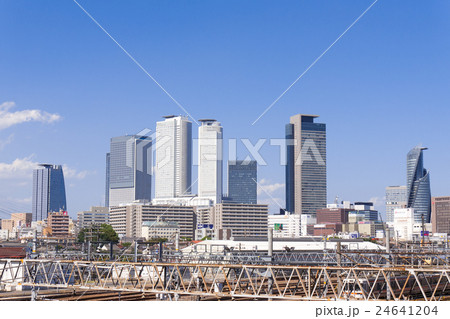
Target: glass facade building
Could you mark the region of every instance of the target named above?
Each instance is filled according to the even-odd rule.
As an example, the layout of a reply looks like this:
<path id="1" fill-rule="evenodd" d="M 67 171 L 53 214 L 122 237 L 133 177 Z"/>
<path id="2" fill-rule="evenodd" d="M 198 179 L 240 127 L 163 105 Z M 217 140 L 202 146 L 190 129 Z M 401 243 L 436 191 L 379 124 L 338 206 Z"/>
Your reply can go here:
<path id="1" fill-rule="evenodd" d="M 429 223 L 431 219 L 431 200 L 430 179 L 429 172 L 423 167 L 423 150 L 427 149 L 420 146 L 417 146 L 410 151 L 407 155 L 407 208 L 414 208 L 414 221 L 418 223 L 422 222 L 422 215 L 425 223 Z"/>
<path id="2" fill-rule="evenodd" d="M 105 192 L 105 207 L 109 207 L 109 197 L 110 179 L 110 153 L 107 153 L 106 156 L 106 173 Z"/>
<path id="3" fill-rule="evenodd" d="M 326 208 L 327 185 L 326 162 L 326 125 L 322 123 L 315 123 L 313 119 L 319 117 L 315 115 L 308 115 L 298 114 L 290 117 L 290 123 L 286 125 L 286 154 L 287 158 L 286 169 L 286 211 L 298 214 L 310 214 L 315 215 L 317 210 Z"/>
<path id="4" fill-rule="evenodd" d="M 106 182 L 109 186 L 108 202 L 109 206 L 113 206 L 138 200 L 151 200 L 151 196 L 152 148 L 152 142 L 150 137 L 137 135 L 123 136 L 111 138 L 110 151 L 109 156 L 107 156 L 107 167 L 109 162 L 109 171 L 106 175 L 107 180 Z"/>
<path id="5" fill-rule="evenodd" d="M 241 161 L 228 161 L 228 202 L 243 204 L 257 204 L 257 161 Z"/>
<path id="6" fill-rule="evenodd" d="M 407 190 L 406 186 L 387 186 L 386 189 L 386 222 L 394 222 L 394 213 L 395 209 L 404 208 L 407 204 Z"/>
<path id="7" fill-rule="evenodd" d="M 60 165 L 40 164 L 38 169 L 33 170 L 33 183 L 32 206 L 32 215 L 33 221 L 46 220 L 50 212 L 58 212 L 61 210 L 67 210 L 65 187 L 63 171 L 62 166 Z"/>

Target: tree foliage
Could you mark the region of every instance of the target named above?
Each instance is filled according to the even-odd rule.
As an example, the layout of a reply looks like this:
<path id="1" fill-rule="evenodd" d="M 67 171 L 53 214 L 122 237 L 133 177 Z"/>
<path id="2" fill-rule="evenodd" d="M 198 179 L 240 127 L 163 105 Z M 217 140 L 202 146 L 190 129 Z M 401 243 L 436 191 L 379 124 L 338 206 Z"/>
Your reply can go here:
<path id="1" fill-rule="evenodd" d="M 111 241 L 116 242 L 120 240 L 117 234 L 114 230 L 111 225 L 107 224 L 103 224 L 99 226 L 97 225 L 93 225 L 89 227 L 83 228 L 79 233 L 77 238 L 79 242 L 90 241 L 104 241 L 108 242 Z"/>

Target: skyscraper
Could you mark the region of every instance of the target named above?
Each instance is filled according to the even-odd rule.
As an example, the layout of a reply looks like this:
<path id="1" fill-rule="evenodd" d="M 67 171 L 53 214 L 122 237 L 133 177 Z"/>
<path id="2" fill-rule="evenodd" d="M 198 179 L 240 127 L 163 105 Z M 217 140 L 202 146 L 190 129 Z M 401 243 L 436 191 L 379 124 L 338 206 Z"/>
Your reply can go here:
<path id="1" fill-rule="evenodd" d="M 414 208 L 414 222 L 422 222 L 422 215 L 424 218 L 424 222 L 429 224 L 431 217 L 431 196 L 429 172 L 423 167 L 423 150 L 427 149 L 420 146 L 415 146 L 407 155 L 407 208 Z"/>
<path id="2" fill-rule="evenodd" d="M 203 124 L 199 126 L 198 145 L 198 196 L 204 198 L 210 198 L 214 204 L 221 202 L 222 198 L 223 170 L 223 131 L 220 123 L 215 120 L 209 119 L 204 119 L 199 121 Z"/>
<path id="3" fill-rule="evenodd" d="M 33 183 L 32 206 L 32 215 L 33 221 L 38 221 L 46 219 L 50 212 L 58 212 L 61 210 L 67 210 L 64 178 L 62 165 L 40 164 L 38 169 L 33 170 Z"/>
<path id="4" fill-rule="evenodd" d="M 394 222 L 394 210 L 397 209 L 406 207 L 407 203 L 407 190 L 406 186 L 387 186 L 386 189 L 386 222 Z"/>
<path id="5" fill-rule="evenodd" d="M 157 122 L 156 131 L 156 148 L 155 183 L 155 198 L 172 198 L 190 194 L 191 193 L 192 175 L 192 124 L 187 117 L 170 115 L 165 117 L 164 121 Z"/>
<path id="6" fill-rule="evenodd" d="M 432 215 L 431 219 L 432 225 L 432 233 L 443 233 L 450 234 L 450 196 L 445 196 L 443 197 L 432 197 Z"/>
<path id="7" fill-rule="evenodd" d="M 124 203 L 128 203 L 137 200 L 151 200 L 151 173 L 152 169 L 151 150 L 152 142 L 150 137 L 138 135 L 130 135 L 111 138 L 109 158 L 107 155 L 107 165 L 109 159 L 109 174 L 107 174 L 107 184 L 109 184 L 109 207 L 114 206 Z"/>
<path id="8" fill-rule="evenodd" d="M 314 123 L 314 118 L 319 117 L 316 115 L 308 115 L 298 114 L 290 117 L 290 123 L 286 125 L 286 153 L 287 157 L 286 170 L 286 211 L 298 214 L 315 214 L 318 209 L 326 208 L 327 185 L 326 172 L 326 125 L 321 123 Z"/>
<path id="9" fill-rule="evenodd" d="M 244 204 L 257 204 L 257 161 L 245 161 L 240 160 L 236 161 L 228 161 L 228 201 L 235 203 Z"/>
<path id="10" fill-rule="evenodd" d="M 106 156 L 106 173 L 105 192 L 105 207 L 109 207 L 109 200 L 110 182 L 110 153 L 107 153 Z"/>

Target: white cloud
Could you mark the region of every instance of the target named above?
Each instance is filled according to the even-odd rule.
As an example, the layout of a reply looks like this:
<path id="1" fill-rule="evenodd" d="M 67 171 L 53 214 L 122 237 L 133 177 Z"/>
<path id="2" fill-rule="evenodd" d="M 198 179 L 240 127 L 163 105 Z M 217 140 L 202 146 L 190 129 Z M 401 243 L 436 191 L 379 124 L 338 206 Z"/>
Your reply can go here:
<path id="1" fill-rule="evenodd" d="M 32 175 L 32 170 L 36 168 L 38 164 L 37 162 L 34 162 L 30 159 L 34 156 L 33 155 L 20 159 L 16 159 L 11 163 L 0 163 L 0 179 L 5 179 L 30 178 Z"/>
<path id="2" fill-rule="evenodd" d="M 25 110 L 14 112 L 8 112 L 11 108 L 15 107 L 15 102 L 5 102 L 0 105 L 0 130 L 22 123 L 26 122 L 35 121 L 45 123 L 51 123 L 60 120 L 61 116 L 57 114 L 51 114 L 44 111 L 38 110 Z"/>
<path id="3" fill-rule="evenodd" d="M 270 184 L 268 180 L 263 179 L 259 182 L 259 186 L 257 191 L 258 193 L 258 195 L 267 195 L 267 194 L 271 195 L 278 191 L 279 190 L 284 188 L 285 184 L 283 183 L 274 183 Z"/>
<path id="4" fill-rule="evenodd" d="M 369 200 L 369 202 L 372 202 L 374 206 L 382 206 L 384 204 L 385 200 L 381 197 L 371 197 Z"/>
<path id="5" fill-rule="evenodd" d="M 9 144 L 13 141 L 14 137 L 14 134 L 12 134 L 5 140 L 0 140 L 0 150 L 3 150 L 5 146 Z"/>
<path id="6" fill-rule="evenodd" d="M 69 167 L 65 164 L 64 163 L 63 168 L 64 177 L 68 179 L 77 179 L 81 180 L 85 178 L 87 176 L 93 172 L 86 171 L 82 171 L 78 172 L 78 171 Z"/>
<path id="7" fill-rule="evenodd" d="M 20 159 L 16 159 L 11 163 L 0 163 L 0 179 L 31 179 L 32 175 L 32 171 L 37 168 L 39 163 L 32 161 L 33 155 L 25 158 Z M 64 164 L 63 167 L 63 171 L 65 179 L 75 179 L 82 180 L 88 175 L 94 173 L 87 171 L 81 171 L 79 172 L 75 169 L 70 168 L 68 165 Z"/>

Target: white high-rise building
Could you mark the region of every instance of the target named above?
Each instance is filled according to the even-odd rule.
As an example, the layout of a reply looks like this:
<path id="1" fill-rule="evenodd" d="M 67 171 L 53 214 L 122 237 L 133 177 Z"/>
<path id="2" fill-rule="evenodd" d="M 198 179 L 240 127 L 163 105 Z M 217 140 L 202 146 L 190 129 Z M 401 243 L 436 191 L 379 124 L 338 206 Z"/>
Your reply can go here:
<path id="1" fill-rule="evenodd" d="M 394 210 L 394 227 L 395 237 L 401 240 L 412 240 L 413 236 L 414 220 L 414 208 L 399 208 Z"/>
<path id="2" fill-rule="evenodd" d="M 203 124 L 199 126 L 198 145 L 198 196 L 201 198 L 208 198 L 212 200 L 214 204 L 220 203 L 222 199 L 223 160 L 223 129 L 218 121 L 211 119 L 204 119 L 199 121 Z"/>
<path id="3" fill-rule="evenodd" d="M 155 198 L 173 198 L 187 195 L 191 193 L 192 159 L 192 124 L 187 117 L 170 115 L 165 117 L 164 121 L 157 122 L 156 129 L 156 151 L 155 176 Z"/>

